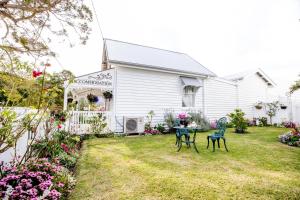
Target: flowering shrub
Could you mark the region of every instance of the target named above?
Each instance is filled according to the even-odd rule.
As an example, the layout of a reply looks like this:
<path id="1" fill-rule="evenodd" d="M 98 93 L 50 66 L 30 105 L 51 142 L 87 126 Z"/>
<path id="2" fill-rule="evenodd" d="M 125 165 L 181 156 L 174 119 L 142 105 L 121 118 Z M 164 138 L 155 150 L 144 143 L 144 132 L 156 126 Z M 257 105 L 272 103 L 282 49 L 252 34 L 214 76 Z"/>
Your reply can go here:
<path id="1" fill-rule="evenodd" d="M 295 123 L 291 121 L 286 121 L 288 122 L 282 122 L 282 125 L 286 128 L 296 128 L 296 124 Z"/>
<path id="2" fill-rule="evenodd" d="M 186 120 L 190 117 L 189 116 L 188 114 L 183 112 L 184 113 L 179 113 L 177 117 L 178 119 L 182 120 Z"/>
<path id="3" fill-rule="evenodd" d="M 58 157 L 59 159 L 60 164 L 69 169 L 70 169 L 74 168 L 78 157 L 78 153 L 77 152 L 80 145 L 80 138 L 77 136 L 71 135 L 67 132 L 63 131 L 59 131 L 53 134 L 51 139 L 45 139 L 36 141 L 32 146 L 33 150 L 37 155 L 39 157 L 46 157 L 50 159 L 50 160 L 54 159 Z"/>
<path id="4" fill-rule="evenodd" d="M 296 146 L 300 147 L 300 131 L 296 128 L 291 131 L 285 134 L 279 136 L 279 141 L 285 144 L 288 144 L 290 146 Z"/>
<path id="5" fill-rule="evenodd" d="M 57 160 L 51 163 L 47 159 L 43 158 L 43 159 L 30 160 L 25 164 L 17 167 L 13 164 L 7 165 L 2 165 L 1 168 L 0 191 L 1 191 L 0 196 L 4 199 L 45 199 L 49 199 L 53 200 L 60 199 L 68 194 L 74 186 L 74 180 L 64 168 L 59 165 Z"/>
<path id="6" fill-rule="evenodd" d="M 180 125 L 184 125 L 185 127 L 188 126 L 188 125 L 191 121 L 191 116 L 188 114 L 184 112 L 180 113 L 177 115 L 177 120 L 179 120 Z"/>
<path id="7" fill-rule="evenodd" d="M 217 120 L 213 120 L 215 121 L 211 121 L 210 124 L 210 128 L 213 129 L 217 129 Z"/>
<path id="8" fill-rule="evenodd" d="M 248 126 L 252 127 L 250 126 L 256 126 L 256 118 L 251 119 L 253 120 L 249 119 L 247 119 L 247 122 Z"/>
<path id="9" fill-rule="evenodd" d="M 145 130 L 144 133 L 147 135 L 156 135 L 161 133 L 157 130 L 153 129 L 149 130 Z"/>

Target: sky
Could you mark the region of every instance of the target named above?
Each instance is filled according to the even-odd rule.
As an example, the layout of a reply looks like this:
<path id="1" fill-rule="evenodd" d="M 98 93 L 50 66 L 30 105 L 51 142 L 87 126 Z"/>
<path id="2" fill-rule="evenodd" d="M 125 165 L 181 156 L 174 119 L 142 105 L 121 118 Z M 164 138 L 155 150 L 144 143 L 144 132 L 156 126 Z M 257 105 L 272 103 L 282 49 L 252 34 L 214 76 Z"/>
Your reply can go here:
<path id="1" fill-rule="evenodd" d="M 105 38 L 113 39 L 176 51 L 188 54 L 221 77 L 251 69 L 261 68 L 277 85 L 277 90 L 280 94 L 284 94 L 295 80 L 299 79 L 300 67 L 300 0 L 180 0 L 153 0 L 149 1 L 143 0 L 94 0 L 95 9 Z M 100 70 L 103 44 L 102 37 L 94 14 L 94 20 L 91 25 L 92 31 L 87 46 L 77 45 L 72 48 L 62 43 L 52 44 L 53 50 L 57 52 L 59 61 L 64 69 L 72 70 L 77 76 Z M 54 59 L 53 64 L 54 69 L 60 70 L 61 66 Z M 87 4 L 91 6 L 91 0 L 86 0 Z"/>

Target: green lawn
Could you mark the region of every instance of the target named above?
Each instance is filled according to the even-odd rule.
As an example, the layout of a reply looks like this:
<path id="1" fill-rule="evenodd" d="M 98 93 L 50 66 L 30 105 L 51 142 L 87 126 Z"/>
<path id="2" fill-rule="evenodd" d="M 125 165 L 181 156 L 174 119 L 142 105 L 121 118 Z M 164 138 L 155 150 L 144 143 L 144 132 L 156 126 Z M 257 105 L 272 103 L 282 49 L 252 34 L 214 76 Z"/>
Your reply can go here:
<path id="1" fill-rule="evenodd" d="M 277 136 L 288 129 L 278 128 L 249 128 L 249 133 L 242 135 L 234 134 L 231 129 L 226 132 L 227 141 L 229 152 L 225 151 L 223 145 L 213 153 L 211 148 L 206 150 L 206 137 L 208 133 L 199 133 L 197 136 L 199 155 L 192 149 L 187 149 L 185 145 L 180 152 L 176 152 L 175 135 L 146 136 L 102 139 L 98 138 L 85 141 L 82 150 L 82 154 L 77 167 L 77 185 L 69 199 L 105 199 L 109 200 L 126 199 L 132 200 L 149 199 L 245 199 L 300 199 L 300 148 L 292 147 L 277 142 Z"/>

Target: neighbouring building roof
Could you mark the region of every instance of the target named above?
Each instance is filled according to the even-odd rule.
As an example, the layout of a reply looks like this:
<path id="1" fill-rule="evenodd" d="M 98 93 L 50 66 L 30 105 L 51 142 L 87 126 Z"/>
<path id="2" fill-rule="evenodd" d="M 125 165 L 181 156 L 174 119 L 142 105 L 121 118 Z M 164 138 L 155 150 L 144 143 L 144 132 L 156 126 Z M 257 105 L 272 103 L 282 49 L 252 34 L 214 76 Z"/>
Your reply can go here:
<path id="1" fill-rule="evenodd" d="M 268 86 L 274 86 L 276 85 L 274 81 L 267 76 L 266 73 L 259 68 L 258 69 L 245 71 L 238 73 L 232 75 L 226 76 L 223 78 L 231 81 L 237 81 L 242 80 L 247 76 L 252 74 L 256 74 L 265 81 Z"/>
<path id="2" fill-rule="evenodd" d="M 187 54 L 166 50 L 150 47 L 135 44 L 108 39 L 105 39 L 105 47 L 104 47 L 107 52 L 107 58 L 110 63 L 132 65 L 136 67 L 140 67 L 152 69 L 160 69 L 178 72 L 192 73 L 193 74 L 208 76 L 216 76 L 216 74 L 206 68 Z"/>

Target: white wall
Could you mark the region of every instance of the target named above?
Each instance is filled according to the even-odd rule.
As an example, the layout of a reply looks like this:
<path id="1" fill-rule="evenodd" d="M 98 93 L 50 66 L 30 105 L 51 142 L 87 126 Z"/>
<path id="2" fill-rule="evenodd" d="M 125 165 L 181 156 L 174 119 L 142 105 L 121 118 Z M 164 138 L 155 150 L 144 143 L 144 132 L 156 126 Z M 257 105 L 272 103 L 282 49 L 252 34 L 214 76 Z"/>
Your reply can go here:
<path id="1" fill-rule="evenodd" d="M 153 120 L 153 125 L 159 122 L 163 122 L 163 116 L 166 109 L 172 108 L 176 110 L 182 107 L 182 87 L 180 78 L 180 75 L 176 74 L 162 72 L 128 68 L 124 67 L 116 67 L 117 71 L 116 78 L 117 76 L 115 103 L 117 121 L 116 126 L 116 132 L 123 132 L 123 116 L 136 117 L 145 117 L 150 110 L 153 110 L 156 114 Z M 200 88 L 196 96 L 196 108 L 202 110 L 202 88 Z"/>
<path id="2" fill-rule="evenodd" d="M 225 116 L 232 111 L 237 108 L 238 99 L 237 88 L 236 84 L 230 81 L 228 81 L 218 78 L 211 78 L 204 81 L 204 90 L 205 102 L 204 100 L 205 108 L 205 113 L 206 117 L 210 120 L 215 120 Z"/>
<path id="3" fill-rule="evenodd" d="M 268 91 L 269 89 L 267 85 L 258 75 L 253 73 L 248 75 L 249 76 L 245 76 L 243 80 L 239 81 L 238 82 L 239 103 L 239 107 L 246 113 L 246 117 L 250 119 L 254 117 L 257 117 L 255 112 L 254 104 L 259 101 L 266 102 L 268 101 Z"/>
<path id="4" fill-rule="evenodd" d="M 293 121 L 294 121 L 300 124 L 300 90 L 299 90 L 295 92 L 294 92 L 291 97 L 292 97 L 292 115 Z"/>

